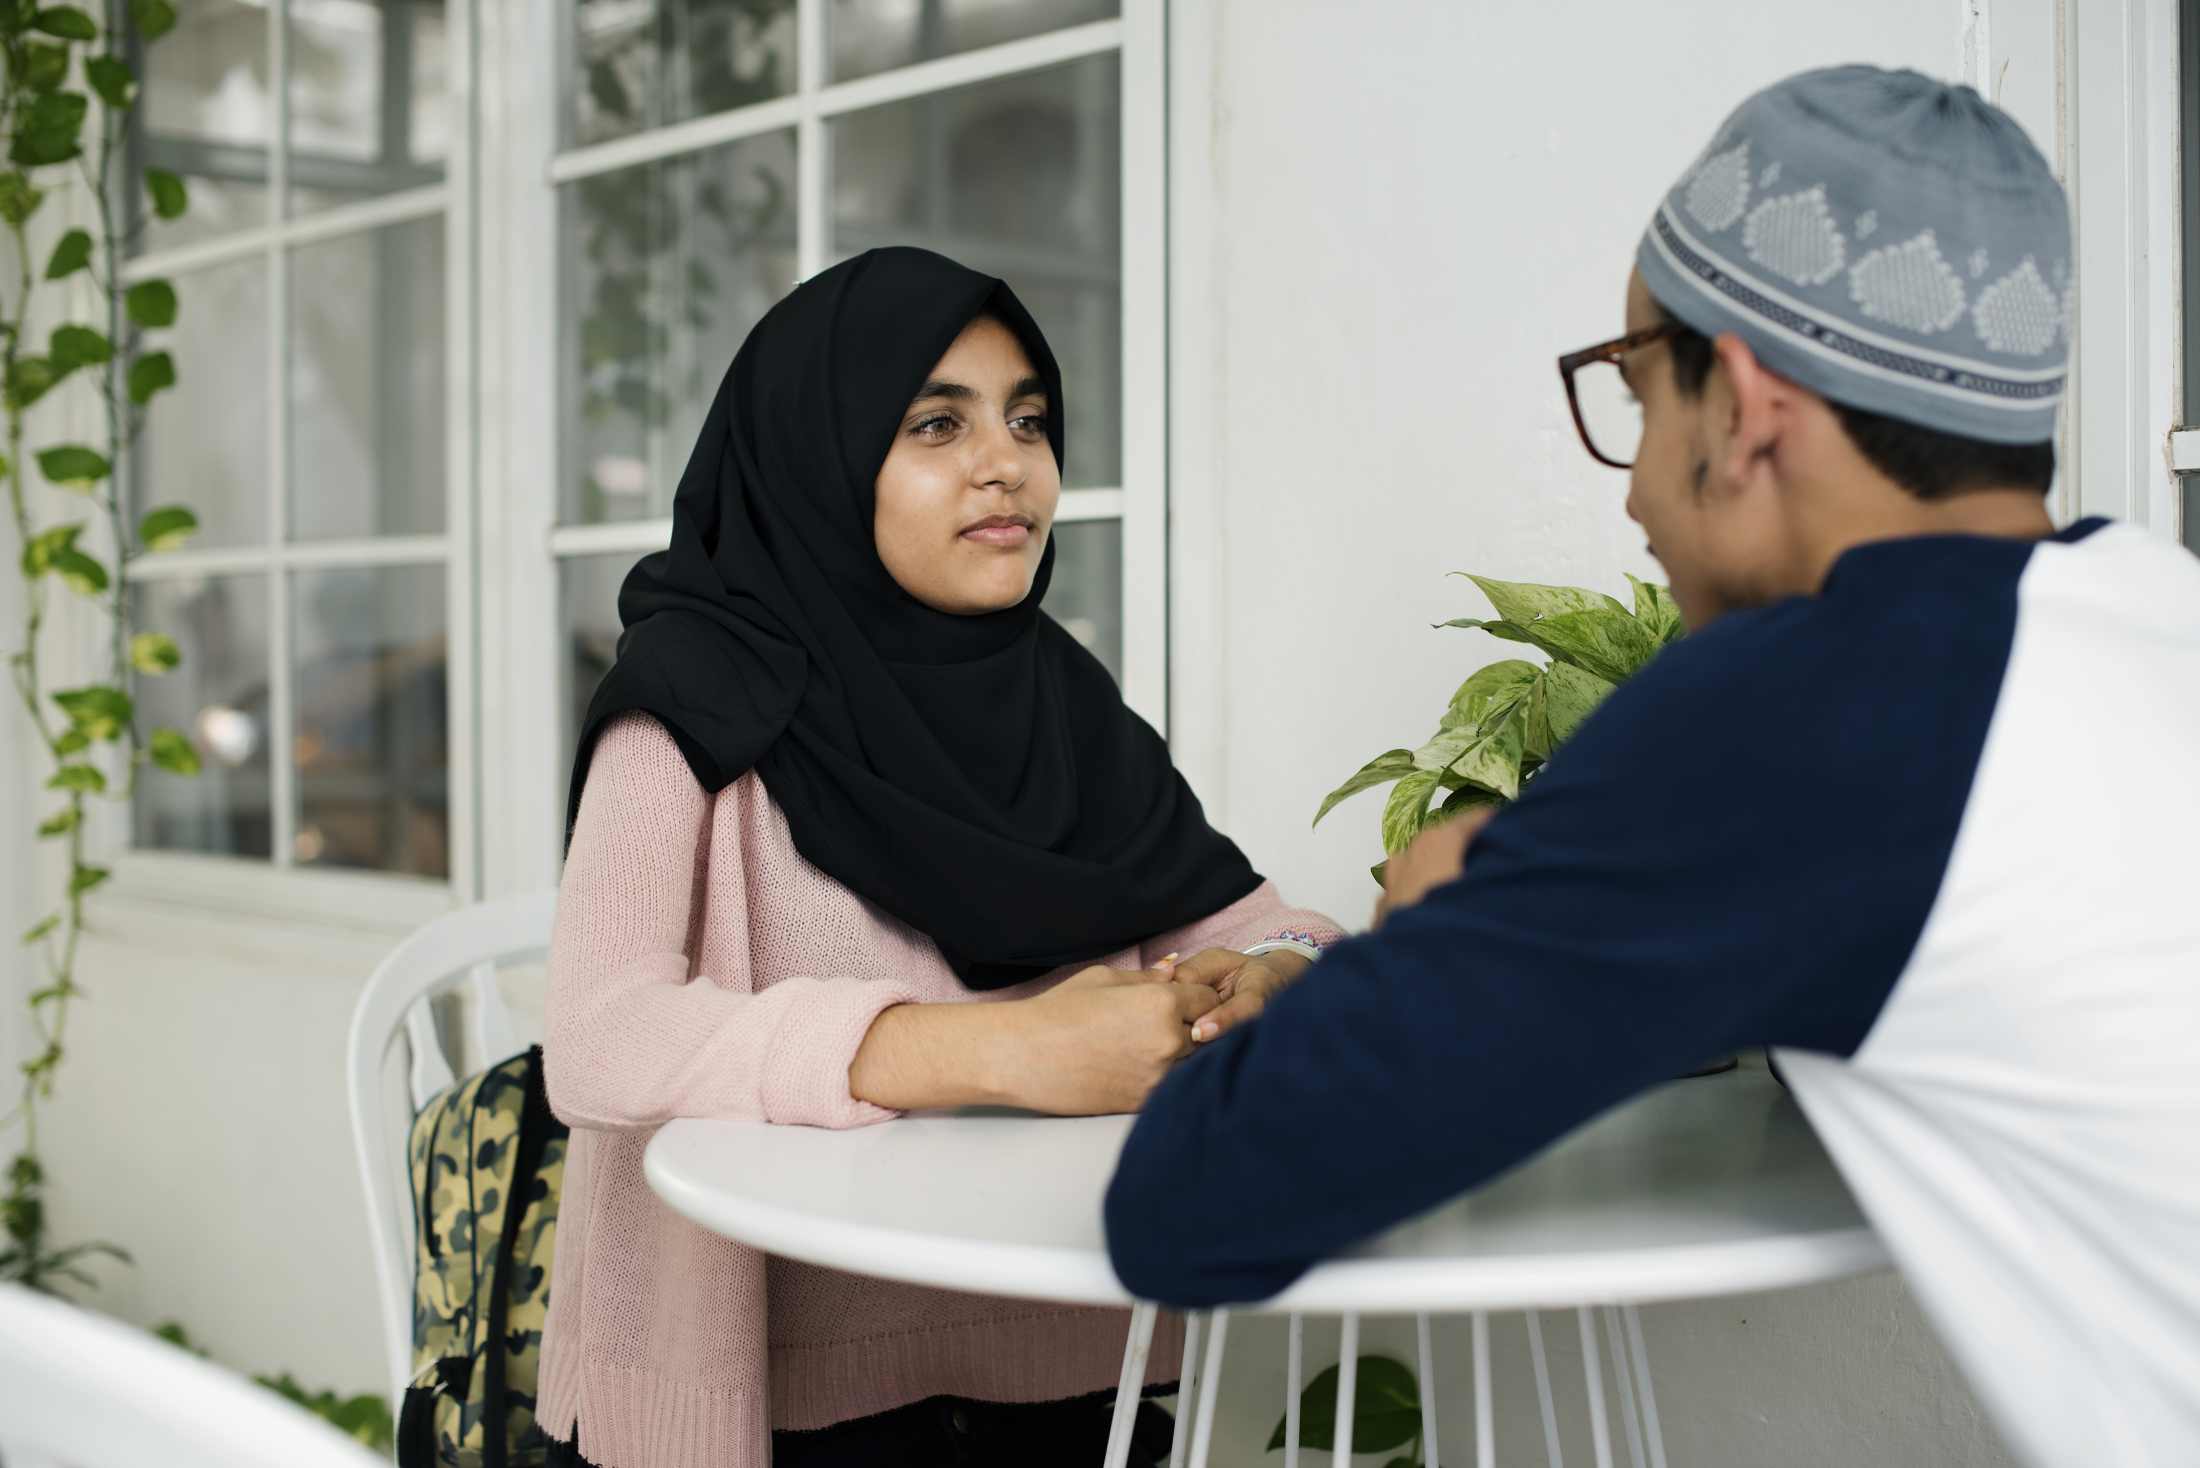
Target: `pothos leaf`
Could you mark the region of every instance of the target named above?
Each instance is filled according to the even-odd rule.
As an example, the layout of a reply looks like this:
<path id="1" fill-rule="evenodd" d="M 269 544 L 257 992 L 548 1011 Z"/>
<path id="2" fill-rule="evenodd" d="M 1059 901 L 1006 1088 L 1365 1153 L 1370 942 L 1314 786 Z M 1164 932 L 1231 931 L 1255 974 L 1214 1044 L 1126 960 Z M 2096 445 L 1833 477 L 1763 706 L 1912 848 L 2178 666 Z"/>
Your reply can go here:
<path id="1" fill-rule="evenodd" d="M 1418 1382 L 1411 1368 L 1393 1358 L 1363 1354 L 1357 1361 L 1352 1413 L 1354 1451 L 1387 1452 L 1415 1439 L 1421 1428 Z M 1341 1372 L 1335 1365 L 1316 1375 L 1302 1391 L 1300 1401 L 1301 1445 L 1324 1453 L 1334 1448 Z M 1285 1420 L 1278 1421 L 1267 1447 L 1272 1452 L 1284 1447 Z"/>
<path id="2" fill-rule="evenodd" d="M 1581 588 L 1506 582 L 1469 573 L 1453 573 L 1471 579 L 1488 597 L 1502 619 L 1524 625 L 1541 618 L 1583 611 L 1610 610 L 1624 613 L 1627 609 L 1615 599 L 1605 594 Z"/>
<path id="3" fill-rule="evenodd" d="M 40 31 L 69 41 L 90 41 L 97 37 L 97 28 L 91 16 L 82 10 L 72 6 L 56 5 L 42 8 L 34 18 L 33 25 Z"/>
<path id="4" fill-rule="evenodd" d="M 1386 854 L 1395 854 L 1409 844 L 1425 823 L 1428 803 L 1440 783 L 1440 772 L 1416 769 L 1400 778 L 1394 787 L 1382 817 L 1382 837 Z"/>
<path id="5" fill-rule="evenodd" d="M 176 383 L 176 372 L 172 357 L 166 352 L 153 352 L 138 357 L 131 365 L 127 375 L 128 392 L 133 402 L 143 407 L 158 392 Z"/>
<path id="6" fill-rule="evenodd" d="M 142 39 L 149 42 L 157 39 L 172 29 L 176 22 L 176 13 L 170 0 L 131 0 L 130 11 L 132 19 Z"/>
<path id="7" fill-rule="evenodd" d="M 182 731 L 169 727 L 161 727 L 152 731 L 148 743 L 149 754 L 155 765 L 171 773 L 188 776 L 198 774 L 201 768 L 201 761 L 196 749 Z"/>
<path id="8" fill-rule="evenodd" d="M 1443 721 L 1447 725 L 1472 725 L 1482 723 L 1497 706 L 1520 698 L 1540 674 L 1539 665 L 1520 659 L 1507 659 L 1487 665 L 1469 676 L 1455 692 Z"/>
<path id="9" fill-rule="evenodd" d="M 73 229 L 66 232 L 56 244 L 45 272 L 47 280 L 61 279 L 89 265 L 92 242 L 89 232 L 83 229 Z"/>
<path id="10" fill-rule="evenodd" d="M 149 511 L 140 522 L 139 537 L 145 549 L 151 553 L 172 549 L 190 538 L 198 529 L 197 517 L 189 508 L 172 504 Z"/>
<path id="11" fill-rule="evenodd" d="M 1386 752 L 1371 760 L 1324 799 L 1312 823 L 1316 825 L 1341 801 L 1360 791 L 1392 780 L 1411 772 L 1415 768 L 1412 752 L 1401 749 Z"/>
<path id="12" fill-rule="evenodd" d="M 108 107 L 116 111 L 126 110 L 134 99 L 136 88 L 135 76 L 128 64 L 116 57 L 99 56 L 88 59 L 85 64 L 87 79 L 94 90 Z"/>
<path id="13" fill-rule="evenodd" d="M 181 177 L 168 170 L 149 168 L 145 170 L 146 187 L 154 205 L 156 215 L 163 220 L 171 220 L 181 216 L 188 209 L 188 191 Z"/>

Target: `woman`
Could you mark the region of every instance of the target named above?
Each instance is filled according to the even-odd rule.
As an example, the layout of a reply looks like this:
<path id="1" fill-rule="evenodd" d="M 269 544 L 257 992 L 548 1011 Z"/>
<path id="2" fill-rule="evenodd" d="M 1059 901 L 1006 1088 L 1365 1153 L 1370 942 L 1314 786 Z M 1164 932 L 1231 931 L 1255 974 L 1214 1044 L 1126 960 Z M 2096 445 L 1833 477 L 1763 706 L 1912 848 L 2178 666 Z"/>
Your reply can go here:
<path id="1" fill-rule="evenodd" d="M 677 493 L 670 548 L 640 561 L 621 591 L 621 649 L 584 719 L 569 808 L 569 847 L 552 954 L 546 1070 L 551 1105 L 572 1126 L 537 1413 L 558 1460 L 622 1468 L 1099 1461 L 1126 1323 L 1122 1314 L 919 1290 L 767 1257 L 689 1225 L 652 1198 L 641 1168 L 650 1131 L 675 1116 L 740 1117 L 837 1128 L 884 1120 L 907 1108 L 992 1102 L 1066 1114 L 1135 1110 L 1172 1062 L 1258 1009 L 1338 929 L 1318 915 L 1290 910 L 1204 818 L 1157 735 L 1127 710 L 1104 668 L 1044 614 L 1064 437 L 1060 374 L 1039 330 L 1004 284 L 917 249 L 859 256 L 804 283 L 757 324 L 723 381 Z M 1168 1379 L 1176 1348 L 1157 1337 L 1153 1377 Z"/>

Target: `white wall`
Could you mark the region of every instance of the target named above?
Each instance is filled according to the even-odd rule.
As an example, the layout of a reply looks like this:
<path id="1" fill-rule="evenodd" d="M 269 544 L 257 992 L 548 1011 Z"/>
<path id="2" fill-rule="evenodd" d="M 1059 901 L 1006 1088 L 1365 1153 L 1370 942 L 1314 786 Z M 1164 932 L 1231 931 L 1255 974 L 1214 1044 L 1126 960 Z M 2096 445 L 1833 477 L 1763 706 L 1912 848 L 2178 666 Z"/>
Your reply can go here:
<path id="1" fill-rule="evenodd" d="M 1942 74 L 2007 74 L 2005 97 L 2038 133 L 2055 126 L 2057 0 L 1993 0 L 1985 71 L 1964 50 L 1982 0 L 1855 0 L 1843 6 L 1426 0 L 1176 0 L 1172 8 L 1171 451 L 1177 561 L 1171 719 L 1187 769 L 1229 830 L 1294 894 L 1357 921 L 1373 895 L 1374 795 L 1306 829 L 1320 794 L 1373 752 L 1421 737 L 1457 680 L 1494 650 L 1428 624 L 1475 608 L 1455 568 L 1616 588 L 1651 570 L 1620 510 L 1624 479 L 1587 461 L 1568 424 L 1552 358 L 1617 330 L 1629 251 L 1655 197 L 1742 94 L 1792 69 L 1848 58 L 1912 64 Z M 142 1322 L 179 1315 L 228 1362 L 358 1390 L 380 1384 L 365 1239 L 345 1136 L 339 1047 L 358 984 L 391 935 L 101 900 L 50 1140 L 57 1235 L 114 1237 L 139 1255 L 99 1301 Z M 2006 1460 L 1898 1284 L 1880 1281 L 1647 1312 L 1646 1323 L 1674 1463 L 2000 1464 Z M 1218 1462 L 1259 1464 L 1282 1366 L 1273 1326 L 1238 1330 Z M 1501 1441 L 1526 1441 L 1519 1326 L 1498 1324 Z M 1457 1397 L 1446 1398 L 1446 1459 L 1465 1462 Z M 19 818 L 0 830 L 11 875 L 29 858 Z M 1579 1381 L 1568 1334 L 1553 1317 L 1553 1351 L 1564 1380 Z M 1458 1331 L 1446 1326 L 1441 1355 L 1464 1372 Z M 1386 1325 L 1369 1342 L 1404 1352 Z"/>
<path id="2" fill-rule="evenodd" d="M 1578 446 L 1553 359 L 1618 332 L 1632 249 L 1657 198 L 1742 96 L 1792 70 L 1856 59 L 1964 78 L 2002 76 L 2003 95 L 2054 157 L 2057 89 L 2054 4 L 2000 0 L 1981 41 L 1979 5 L 1950 0 L 1859 0 L 1846 6 L 1404 1 L 1348 8 L 1312 0 L 1223 0 L 1177 7 L 1172 54 L 1172 508 L 1179 552 L 1173 588 L 1172 737 L 1214 814 L 1286 892 L 1355 923 L 1368 911 L 1381 794 L 1360 796 L 1308 831 L 1323 793 L 1377 751 L 1425 739 L 1458 679 L 1511 649 L 1430 623 L 1483 611 L 1457 570 L 1626 591 L 1622 572 L 1656 575 L 1623 508 L 1625 474 L 1596 466 Z M 2001 1463 L 2005 1457 L 1899 1283 L 1883 1280 L 1645 1313 L 1672 1461 L 1714 1464 Z M 1281 1337 L 1256 1326 L 1231 1371 L 1222 1440 L 1258 1444 L 1274 1418 Z M 1498 1334 L 1501 1444 L 1537 1441 L 1518 1325 Z M 1464 1345 L 1453 1346 L 1444 1457 L 1463 1462 Z"/>

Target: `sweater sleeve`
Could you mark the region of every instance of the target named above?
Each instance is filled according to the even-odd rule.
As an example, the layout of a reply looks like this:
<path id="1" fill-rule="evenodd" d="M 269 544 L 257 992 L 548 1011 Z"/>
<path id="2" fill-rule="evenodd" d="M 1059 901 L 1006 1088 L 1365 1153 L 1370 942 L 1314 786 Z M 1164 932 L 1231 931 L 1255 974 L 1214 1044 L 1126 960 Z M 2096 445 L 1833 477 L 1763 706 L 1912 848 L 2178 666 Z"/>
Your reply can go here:
<path id="1" fill-rule="evenodd" d="M 604 730 L 592 757 L 560 890 L 551 952 L 545 1059 L 546 1086 L 553 1111 L 570 1125 L 603 1130 L 648 1129 L 679 1117 L 737 1118 L 845 1129 L 897 1114 L 852 1097 L 847 1080 L 849 1065 L 878 1012 L 918 998 L 913 988 L 891 981 L 788 977 L 758 992 L 749 966 L 707 975 L 696 973 L 689 953 L 706 893 L 722 913 L 745 892 L 742 850 L 709 844 L 713 800 L 733 797 L 733 786 L 715 798 L 701 788 L 666 728 L 646 715 L 629 715 Z"/>
<path id="2" fill-rule="evenodd" d="M 1270 938 L 1295 937 L 1323 948 L 1342 942 L 1346 934 L 1334 921 L 1319 912 L 1287 906 L 1274 883 L 1265 880 L 1253 892 L 1217 912 L 1188 925 L 1154 936 L 1141 946 L 1139 963 L 1149 967 L 1171 952 L 1186 957 L 1216 947 L 1241 949 Z"/>
<path id="3" fill-rule="evenodd" d="M 1149 1098 L 1124 1148 L 1105 1205 L 1106 1238 L 1120 1278 L 1141 1297 L 1196 1307 L 1270 1297 L 1323 1258 L 1492 1178 L 1624 1098 L 1734 1048 L 1770 1043 L 1845 1057 L 1862 1042 L 1917 941 L 1950 853 L 2009 645 L 1987 588 L 1964 620 L 1877 636 L 1802 602 L 1724 620 L 1676 646 L 1604 703 L 1545 772 L 1478 837 L 1460 878 L 1392 917 L 1378 933 L 1341 944 L 1261 1014 L 1177 1067 Z M 1887 714 L 1886 688 L 1904 691 L 1899 718 Z"/>

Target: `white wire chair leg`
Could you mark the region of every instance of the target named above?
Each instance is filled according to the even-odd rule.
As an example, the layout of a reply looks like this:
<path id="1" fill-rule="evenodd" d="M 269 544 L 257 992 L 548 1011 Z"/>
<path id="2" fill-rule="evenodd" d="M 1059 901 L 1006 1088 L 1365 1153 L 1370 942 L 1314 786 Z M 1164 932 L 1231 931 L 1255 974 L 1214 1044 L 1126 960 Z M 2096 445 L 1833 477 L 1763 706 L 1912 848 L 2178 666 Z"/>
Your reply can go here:
<path id="1" fill-rule="evenodd" d="M 1524 1314 L 1538 1394 L 1541 1418 L 1545 1437 L 1547 1468 L 1564 1468 L 1550 1375 L 1538 1310 L 1527 1310 Z"/>
<path id="2" fill-rule="evenodd" d="M 1646 1468 L 1639 1411 L 1627 1349 L 1623 1341 L 1618 1307 L 1605 1305 L 1602 1309 L 1607 1338 L 1612 1355 L 1617 1398 L 1628 1442 L 1633 1468 Z"/>
<path id="3" fill-rule="evenodd" d="M 1285 1415 L 1286 1427 L 1285 1468 L 1299 1468 L 1301 1425 L 1301 1392 L 1304 1324 L 1302 1316 L 1295 1313 L 1288 1318 L 1288 1355 Z"/>
<path id="4" fill-rule="evenodd" d="M 1477 1456 L 1477 1468 L 1495 1468 L 1494 1433 L 1494 1415 L 1489 1344 L 1489 1324 L 1487 1312 L 1477 1312 L 1472 1314 L 1472 1335 Z"/>
<path id="5" fill-rule="evenodd" d="M 1416 1315 L 1422 1437 L 1425 1453 L 1425 1468 L 1441 1468 L 1437 1433 L 1433 1355 L 1430 1318 L 1426 1313 Z"/>
<path id="6" fill-rule="evenodd" d="M 1207 1318 L 1206 1312 L 1187 1312 L 1184 1343 L 1169 1464 L 1171 1468 L 1183 1468 L 1184 1456 L 1188 1444 L 1190 1417 L 1198 1398 L 1198 1354 L 1203 1325 Z"/>
<path id="7" fill-rule="evenodd" d="M 1201 1390 L 1192 1442 L 1190 1468 L 1207 1468 L 1216 1406 L 1219 1397 L 1220 1377 L 1229 1312 L 1218 1309 L 1211 1314 L 1205 1360 L 1201 1373 Z"/>
<path id="8" fill-rule="evenodd" d="M 1132 1309 L 1124 1357 L 1103 1468 L 1126 1468 L 1131 1442 L 1131 1429 L 1142 1393 L 1158 1309 L 1153 1304 L 1137 1303 Z"/>
<path id="9" fill-rule="evenodd" d="M 1611 1449 L 1598 1346 L 1590 1309 L 1584 1305 L 1576 1311 L 1583 1356 L 1583 1364 L 1597 1468 L 1613 1468 Z"/>
<path id="10" fill-rule="evenodd" d="M 1355 1314 L 1347 1314 L 1343 1315 L 1335 1417 L 1334 1452 L 1333 1462 L 1338 1465 L 1348 1464 L 1350 1458 L 1356 1406 L 1356 1381 L 1360 1318 Z"/>
<path id="11" fill-rule="evenodd" d="M 1651 1468 L 1667 1468 L 1659 1419 L 1647 1361 L 1647 1353 L 1638 1311 L 1634 1305 L 1621 1307 L 1634 1363 L 1639 1400 L 1644 1416 L 1644 1434 L 1648 1444 Z"/>

